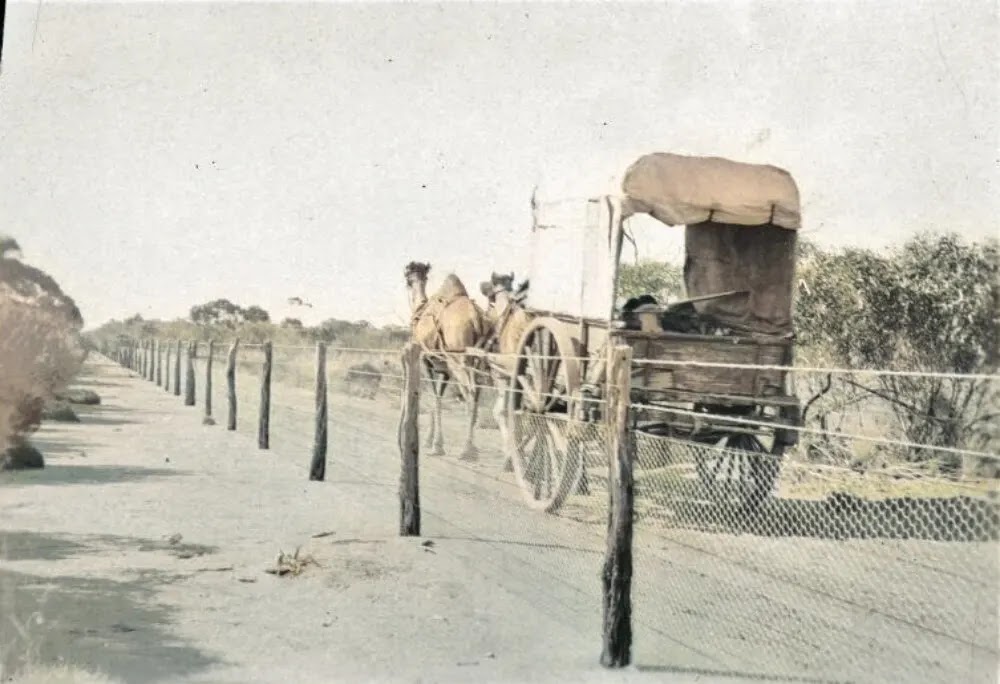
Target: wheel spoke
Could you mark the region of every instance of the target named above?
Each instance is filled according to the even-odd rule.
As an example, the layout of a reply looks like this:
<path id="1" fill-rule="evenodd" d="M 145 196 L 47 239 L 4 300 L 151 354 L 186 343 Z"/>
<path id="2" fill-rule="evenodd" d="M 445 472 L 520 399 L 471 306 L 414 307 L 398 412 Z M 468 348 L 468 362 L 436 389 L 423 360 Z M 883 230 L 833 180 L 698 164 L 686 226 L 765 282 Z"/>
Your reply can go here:
<path id="1" fill-rule="evenodd" d="M 528 504 L 535 509 L 550 512 L 559 507 L 569 492 L 574 490 L 583 465 L 569 449 L 562 405 L 571 406 L 577 382 L 575 361 L 565 358 L 571 347 L 560 329 L 538 323 L 522 339 L 520 354 L 512 370 L 513 382 L 508 408 L 517 417 L 526 420 L 524 428 L 506 436 L 505 448 L 514 468 L 514 475 Z"/>

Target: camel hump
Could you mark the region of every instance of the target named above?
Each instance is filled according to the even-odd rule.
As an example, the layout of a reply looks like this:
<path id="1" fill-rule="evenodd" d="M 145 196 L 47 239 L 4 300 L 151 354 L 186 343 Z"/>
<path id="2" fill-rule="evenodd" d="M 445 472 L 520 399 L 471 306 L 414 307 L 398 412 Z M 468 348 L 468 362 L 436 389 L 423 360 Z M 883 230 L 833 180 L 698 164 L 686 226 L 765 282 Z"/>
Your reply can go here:
<path id="1" fill-rule="evenodd" d="M 448 274 L 437 291 L 436 296 L 447 303 L 461 297 L 468 297 L 468 293 L 464 285 L 458 277 L 454 274 Z"/>

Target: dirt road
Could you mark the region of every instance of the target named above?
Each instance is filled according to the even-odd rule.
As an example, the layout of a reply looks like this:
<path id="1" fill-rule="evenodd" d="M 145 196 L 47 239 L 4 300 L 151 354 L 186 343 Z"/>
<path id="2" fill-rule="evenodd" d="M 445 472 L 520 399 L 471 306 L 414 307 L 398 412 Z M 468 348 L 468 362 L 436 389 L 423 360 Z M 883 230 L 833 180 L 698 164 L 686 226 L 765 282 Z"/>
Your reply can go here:
<path id="1" fill-rule="evenodd" d="M 423 538 L 398 539 L 396 405 L 331 396 L 330 460 L 326 483 L 307 482 L 311 421 L 309 392 L 276 385 L 270 452 L 255 447 L 255 385 L 242 381 L 240 430 L 201 425 L 201 408 L 183 407 L 181 399 L 108 363 L 91 362 L 80 383 L 102 394 L 102 406 L 81 410 L 81 425 L 46 425 L 35 440 L 49 460 L 45 471 L 0 475 L 0 606 L 18 623 L 0 626 L 0 653 L 9 668 L 20 656 L 94 666 L 125 681 L 275 682 L 384 681 L 664 681 L 713 681 L 729 677 L 813 681 L 996 682 L 996 544 L 873 539 L 846 540 L 764 537 L 638 526 L 635 592 L 636 661 L 642 671 L 610 673 L 599 669 L 602 519 L 592 506 L 574 504 L 561 516 L 548 516 L 527 511 L 488 449 L 477 467 L 463 467 L 450 458 L 422 460 Z M 314 557 L 299 577 L 268 574 L 279 551 Z M 215 391 L 216 416 L 225 415 L 221 392 Z M 449 416 L 451 445 L 461 420 Z M 480 432 L 483 443 L 496 433 Z"/>

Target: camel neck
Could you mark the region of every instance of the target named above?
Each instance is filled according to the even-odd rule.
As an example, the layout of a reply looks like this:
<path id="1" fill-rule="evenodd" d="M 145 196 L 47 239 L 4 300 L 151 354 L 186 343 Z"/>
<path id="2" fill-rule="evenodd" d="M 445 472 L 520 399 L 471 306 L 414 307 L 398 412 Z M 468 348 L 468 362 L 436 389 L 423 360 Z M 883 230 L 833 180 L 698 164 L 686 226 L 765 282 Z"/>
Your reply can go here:
<path id="1" fill-rule="evenodd" d="M 410 285 L 410 299 L 411 313 L 415 313 L 417 311 L 427 302 L 427 298 L 425 290 L 426 284 L 423 280 Z"/>

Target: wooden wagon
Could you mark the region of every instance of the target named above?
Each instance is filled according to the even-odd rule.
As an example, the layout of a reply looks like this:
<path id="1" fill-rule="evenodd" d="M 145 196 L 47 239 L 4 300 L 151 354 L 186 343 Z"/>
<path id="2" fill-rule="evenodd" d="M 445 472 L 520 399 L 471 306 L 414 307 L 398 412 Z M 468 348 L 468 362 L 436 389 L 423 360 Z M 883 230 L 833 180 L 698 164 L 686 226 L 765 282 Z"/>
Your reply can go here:
<path id="1" fill-rule="evenodd" d="M 588 450 L 601 452 L 599 424 L 606 395 L 606 353 L 609 345 L 627 344 L 633 349 L 632 394 L 633 410 L 635 430 L 668 438 L 671 448 L 693 447 L 698 477 L 714 496 L 742 506 L 757 506 L 772 493 L 783 451 L 796 441 L 800 412 L 785 369 L 793 360 L 792 300 L 797 230 L 800 226 L 798 190 L 790 175 L 777 167 L 745 164 L 718 158 L 691 157 L 658 153 L 641 157 L 626 171 L 620 196 L 603 196 L 579 202 L 534 203 L 529 291 L 523 308 L 533 317 L 520 339 L 516 360 L 507 369 L 505 449 L 528 505 L 551 513 L 579 486 Z M 666 226 L 685 226 L 684 301 L 626 311 L 616 306 L 619 263 L 627 217 L 645 212 Z"/>

